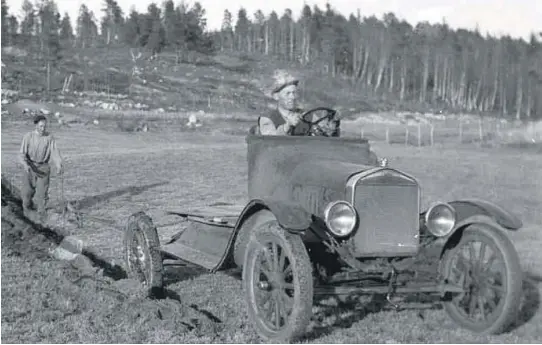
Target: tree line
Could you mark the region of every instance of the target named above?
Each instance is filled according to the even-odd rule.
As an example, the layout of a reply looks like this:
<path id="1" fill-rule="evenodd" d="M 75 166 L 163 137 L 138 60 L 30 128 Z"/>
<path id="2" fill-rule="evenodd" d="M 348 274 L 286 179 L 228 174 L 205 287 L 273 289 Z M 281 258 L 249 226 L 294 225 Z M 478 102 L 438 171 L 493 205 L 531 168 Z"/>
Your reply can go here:
<path id="1" fill-rule="evenodd" d="M 213 31 L 207 30 L 205 9 L 197 2 L 190 6 L 168 0 L 161 4 L 151 3 L 143 14 L 132 8 L 126 15 L 115 0 L 104 0 L 101 16 L 97 18 L 85 4 L 81 5 L 74 29 L 67 13 L 60 15 L 54 0 L 39 0 L 34 4 L 27 0 L 22 3 L 23 16 L 20 24 L 15 16 L 9 14 L 6 2 L 2 0 L 2 45 L 20 45 L 37 47 L 40 54 L 52 61 L 58 60 L 63 47 L 85 48 L 100 45 L 121 45 L 144 48 L 155 54 L 165 50 L 178 52 L 195 51 L 210 53 L 218 51 L 265 55 L 299 66 L 305 66 L 321 73 L 348 81 L 361 92 L 402 102 L 417 102 L 438 107 L 497 113 L 518 119 L 542 118 L 542 32 L 533 32 L 527 41 L 506 36 L 500 37 L 481 34 L 479 30 L 451 29 L 445 22 L 434 24 L 423 22 L 414 26 L 389 12 L 380 19 L 374 16 L 363 17 L 359 11 L 346 17 L 327 4 L 324 9 L 306 4 L 297 20 L 289 8 L 280 15 L 274 11 L 267 15 L 258 9 L 251 17 L 244 8 L 238 10 L 235 22 L 231 11 L 225 10 L 221 30 Z"/>

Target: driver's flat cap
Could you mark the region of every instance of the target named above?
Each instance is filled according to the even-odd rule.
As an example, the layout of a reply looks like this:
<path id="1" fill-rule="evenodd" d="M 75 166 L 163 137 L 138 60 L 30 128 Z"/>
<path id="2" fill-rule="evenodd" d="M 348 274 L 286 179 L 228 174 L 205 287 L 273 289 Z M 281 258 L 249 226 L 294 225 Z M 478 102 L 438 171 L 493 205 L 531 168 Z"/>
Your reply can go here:
<path id="1" fill-rule="evenodd" d="M 272 94 L 279 92 L 284 88 L 291 85 L 296 85 L 296 87 L 299 83 L 299 80 L 286 71 L 284 70 L 276 70 L 273 77 L 274 81 L 272 89 Z"/>

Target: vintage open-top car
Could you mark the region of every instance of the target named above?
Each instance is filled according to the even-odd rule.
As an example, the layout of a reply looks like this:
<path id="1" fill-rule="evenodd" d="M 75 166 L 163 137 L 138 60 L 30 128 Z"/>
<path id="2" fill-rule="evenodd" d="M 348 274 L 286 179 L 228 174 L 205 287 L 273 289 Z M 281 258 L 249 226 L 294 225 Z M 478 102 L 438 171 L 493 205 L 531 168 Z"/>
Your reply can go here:
<path id="1" fill-rule="evenodd" d="M 478 333 L 500 333 L 516 319 L 522 291 L 522 274 L 517 253 L 506 232 L 521 228 L 521 221 L 499 206 L 483 200 L 463 200 L 434 203 L 428 210 L 420 211 L 421 187 L 415 178 L 387 165 L 385 160 L 377 160 L 365 139 L 322 136 L 316 122 L 336 115 L 332 109 L 318 108 L 328 114 L 316 120 L 307 112 L 305 120 L 312 123 L 310 136 L 274 136 L 248 135 L 248 203 L 244 205 L 216 203 L 195 212 L 169 212 L 184 218 L 189 223 L 166 243 L 160 243 L 156 227 L 148 216 L 140 212 L 129 217 L 125 235 L 125 249 L 128 272 L 151 288 L 162 288 L 164 263 L 173 261 L 200 266 L 212 272 L 237 267 L 241 268 L 248 313 L 255 329 L 263 339 L 273 341 L 290 341 L 303 335 L 310 321 L 314 295 L 340 295 L 379 294 L 391 299 L 395 294 L 424 293 L 440 296 L 446 312 L 459 325 Z"/>

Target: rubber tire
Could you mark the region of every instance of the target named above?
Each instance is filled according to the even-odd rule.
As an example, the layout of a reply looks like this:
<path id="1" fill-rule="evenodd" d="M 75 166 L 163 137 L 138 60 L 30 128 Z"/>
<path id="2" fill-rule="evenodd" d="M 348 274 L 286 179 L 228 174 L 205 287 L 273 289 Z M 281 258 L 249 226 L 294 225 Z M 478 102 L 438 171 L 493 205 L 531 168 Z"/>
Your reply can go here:
<path id="1" fill-rule="evenodd" d="M 281 228 L 277 221 L 273 220 L 263 224 L 253 232 L 249 240 L 244 260 L 243 271 L 243 288 L 247 305 L 248 315 L 259 336 L 263 339 L 274 343 L 281 342 L 289 342 L 295 340 L 304 335 L 312 315 L 313 291 L 313 285 L 312 266 L 308 253 L 300 236 L 288 232 Z M 257 238 L 273 237 L 278 238 L 281 243 L 281 247 L 286 250 L 291 265 L 294 278 L 294 303 L 292 311 L 286 324 L 280 331 L 272 331 L 263 326 L 257 314 L 251 288 L 253 287 L 251 283 L 254 273 L 254 266 L 256 257 L 254 254 L 259 247 Z"/>
<path id="2" fill-rule="evenodd" d="M 134 238 L 138 232 L 144 240 L 143 247 L 144 253 L 150 260 L 150 281 L 148 285 L 148 289 L 161 289 L 163 286 L 163 258 L 159 248 L 160 248 L 160 244 L 157 230 L 149 216 L 142 212 L 138 212 L 131 215 L 128 220 L 125 231 L 124 242 L 124 254 L 128 277 L 141 281 L 140 276 L 132 267 L 129 260 L 129 253 L 133 238 Z"/>
<path id="3" fill-rule="evenodd" d="M 236 236 L 233 249 L 233 253 L 234 261 L 237 266 L 241 268 L 243 265 L 245 253 L 246 248 L 251 234 L 253 230 L 262 224 L 268 221 L 275 220 L 275 217 L 272 212 L 266 209 L 258 211 L 249 217 L 241 226 Z"/>
<path id="4" fill-rule="evenodd" d="M 505 296 L 505 300 L 499 308 L 499 315 L 493 320 L 489 320 L 484 324 L 479 323 L 475 324 L 461 316 L 451 300 L 443 303 L 444 309 L 452 320 L 460 326 L 476 333 L 485 335 L 502 333 L 517 319 L 522 293 L 522 284 L 523 278 L 519 258 L 514 246 L 510 240 L 503 231 L 491 225 L 479 223 L 470 225 L 465 229 L 458 244 L 453 248 L 448 249 L 444 254 L 441 264 L 443 276 L 447 278 L 447 273 L 450 269 L 451 261 L 455 248 L 460 248 L 463 243 L 470 239 L 474 238 L 485 237 L 485 241 L 493 243 L 500 251 L 504 261 L 506 276 L 504 283 L 507 287 Z"/>

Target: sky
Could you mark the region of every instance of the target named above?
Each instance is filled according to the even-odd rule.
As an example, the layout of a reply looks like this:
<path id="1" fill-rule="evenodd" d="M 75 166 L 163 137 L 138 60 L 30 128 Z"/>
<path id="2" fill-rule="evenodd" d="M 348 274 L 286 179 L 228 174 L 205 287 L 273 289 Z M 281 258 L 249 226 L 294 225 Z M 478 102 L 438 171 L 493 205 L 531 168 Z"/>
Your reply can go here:
<path id="1" fill-rule="evenodd" d="M 542 32 L 542 0 L 329 0 L 330 5 L 345 16 L 355 12 L 359 9 L 362 17 L 373 15 L 381 18 L 384 13 L 390 12 L 414 25 L 419 21 L 440 22 L 445 18 L 446 22 L 453 28 L 464 28 L 473 29 L 478 26 L 482 34 L 490 33 L 498 36 L 506 34 L 516 37 L 528 38 L 531 32 Z M 206 11 L 206 16 L 209 29 L 219 29 L 222 21 L 224 10 L 227 9 L 232 13 L 234 24 L 236 19 L 236 15 L 240 7 L 245 8 L 250 17 L 260 8 L 266 16 L 274 9 L 280 16 L 286 8 L 291 8 L 296 19 L 305 3 L 312 7 L 317 4 L 321 9 L 325 8 L 326 0 L 276 0 L 266 1 L 244 0 L 198 0 Z M 83 2 L 94 12 L 97 17 L 101 17 L 102 0 L 55 0 L 61 13 L 68 12 L 73 22 L 77 16 L 79 8 Z M 153 0 L 116 0 L 127 14 L 133 5 L 138 12 L 143 12 Z M 7 0 L 10 12 L 20 15 L 21 0 Z M 185 0 L 190 6 L 196 0 Z M 154 0 L 160 6 L 164 0 Z M 181 0 L 175 0 L 176 4 Z"/>

